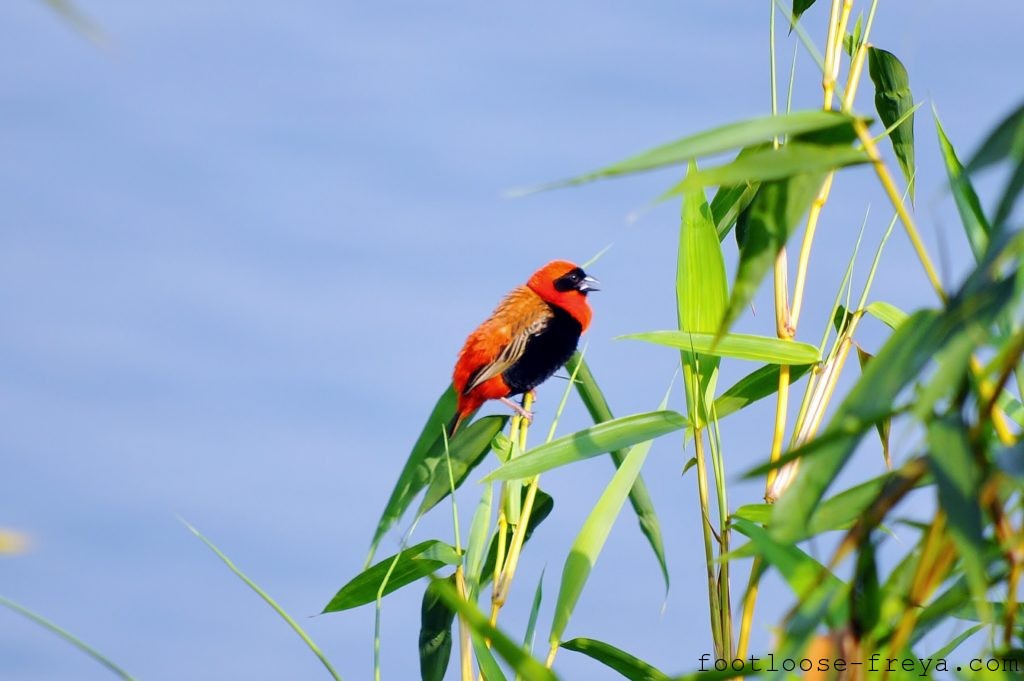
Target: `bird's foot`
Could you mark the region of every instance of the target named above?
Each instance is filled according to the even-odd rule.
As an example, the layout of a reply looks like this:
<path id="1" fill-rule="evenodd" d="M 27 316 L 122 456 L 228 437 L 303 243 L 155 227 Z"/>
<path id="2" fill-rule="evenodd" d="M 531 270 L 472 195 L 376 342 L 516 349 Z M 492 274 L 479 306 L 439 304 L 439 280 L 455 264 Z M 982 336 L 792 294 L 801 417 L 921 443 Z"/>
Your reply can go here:
<path id="1" fill-rule="evenodd" d="M 519 416 L 526 419 L 528 423 L 532 423 L 533 417 L 533 413 L 525 409 L 520 405 L 508 398 L 500 398 L 499 401 L 509 407 Z"/>

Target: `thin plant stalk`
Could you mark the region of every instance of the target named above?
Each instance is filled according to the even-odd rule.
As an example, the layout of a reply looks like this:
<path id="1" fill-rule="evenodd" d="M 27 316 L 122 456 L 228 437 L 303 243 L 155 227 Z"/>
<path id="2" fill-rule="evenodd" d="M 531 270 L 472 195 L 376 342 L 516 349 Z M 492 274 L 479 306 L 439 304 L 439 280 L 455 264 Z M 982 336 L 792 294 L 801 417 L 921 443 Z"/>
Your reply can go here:
<path id="1" fill-rule="evenodd" d="M 460 665 L 462 681 L 472 681 L 474 677 L 473 670 L 473 660 L 470 630 L 464 616 L 460 613 L 459 618 L 460 646 Z M 450 456 L 449 444 L 446 431 L 442 430 L 442 434 L 450 488 L 449 488 L 452 510 L 456 553 L 462 556 L 462 549 L 460 527 L 455 490 L 456 489 Z M 462 562 L 460 562 L 455 571 L 455 582 L 459 596 L 464 600 L 468 600 L 467 591 Z"/>

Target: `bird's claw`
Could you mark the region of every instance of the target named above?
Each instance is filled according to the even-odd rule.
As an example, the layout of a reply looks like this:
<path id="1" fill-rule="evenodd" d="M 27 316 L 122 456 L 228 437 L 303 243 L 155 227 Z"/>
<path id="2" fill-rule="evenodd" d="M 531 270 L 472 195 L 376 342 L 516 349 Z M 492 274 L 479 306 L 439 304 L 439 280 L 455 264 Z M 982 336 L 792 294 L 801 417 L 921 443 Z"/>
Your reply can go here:
<path id="1" fill-rule="evenodd" d="M 533 416 L 533 412 L 526 410 L 519 404 L 507 398 L 501 398 L 500 401 L 511 409 L 519 416 L 527 420 L 527 422 L 532 424 Z"/>

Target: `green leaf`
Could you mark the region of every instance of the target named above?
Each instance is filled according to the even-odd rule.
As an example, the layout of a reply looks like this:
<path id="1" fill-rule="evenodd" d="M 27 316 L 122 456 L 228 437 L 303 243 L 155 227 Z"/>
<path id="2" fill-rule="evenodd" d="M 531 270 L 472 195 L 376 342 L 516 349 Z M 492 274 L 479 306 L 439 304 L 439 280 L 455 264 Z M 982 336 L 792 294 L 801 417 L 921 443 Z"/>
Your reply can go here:
<path id="1" fill-rule="evenodd" d="M 539 612 L 543 599 L 543 585 L 545 570 L 542 569 L 535 591 L 528 620 L 526 631 L 524 635 L 523 645 L 525 650 L 532 654 L 534 644 L 535 632 Z"/>
<path id="2" fill-rule="evenodd" d="M 794 23 L 799 19 L 802 14 L 814 4 L 815 0 L 793 0 L 792 8 L 792 12 Z"/>
<path id="3" fill-rule="evenodd" d="M 625 678 L 631 681 L 670 681 L 670 677 L 648 663 L 609 644 L 591 638 L 576 638 L 560 644 L 562 648 L 584 654 L 612 669 Z"/>
<path id="4" fill-rule="evenodd" d="M 501 432 L 509 420 L 509 416 L 486 416 L 459 430 L 458 436 L 449 443 L 452 472 L 456 490 L 460 487 L 470 472 L 482 462 L 490 451 L 493 438 Z M 418 511 L 420 515 L 424 514 L 450 495 L 451 486 L 446 464 L 437 468 Z"/>
<path id="5" fill-rule="evenodd" d="M 768 182 L 761 185 L 749 208 L 749 216 L 746 222 L 746 233 L 740 252 L 740 259 L 728 310 L 719 333 L 724 334 L 752 300 L 763 278 L 771 268 L 778 253 L 785 244 L 794 227 L 807 211 L 822 185 L 825 175 L 818 173 L 795 175 L 786 179 Z"/>
<path id="6" fill-rule="evenodd" d="M 875 546 L 869 534 L 859 550 L 850 595 L 850 620 L 853 634 L 859 640 L 873 631 L 879 622 L 881 605 L 881 594 L 876 559 Z"/>
<path id="7" fill-rule="evenodd" d="M 489 639 L 492 643 L 492 648 L 526 681 L 556 681 L 555 675 L 504 633 L 490 624 L 487 618 L 475 605 L 461 598 L 455 588 L 443 580 L 435 578 L 431 580 L 438 584 L 437 590 L 440 597 L 461 616 L 474 633 L 483 639 Z"/>
<path id="8" fill-rule="evenodd" d="M 476 633 L 471 634 L 473 648 L 480 668 L 482 679 L 485 681 L 506 681 L 506 677 L 501 669 L 483 638 Z"/>
<path id="9" fill-rule="evenodd" d="M 461 558 L 453 547 L 437 540 L 428 540 L 399 552 L 397 563 L 394 556 L 388 557 L 359 574 L 339 590 L 324 609 L 323 613 L 342 611 L 375 601 L 382 584 L 387 580 L 383 593 L 388 594 L 427 575 L 446 565 L 457 565 Z"/>
<path id="10" fill-rule="evenodd" d="M 618 339 L 639 340 L 695 353 L 779 364 L 800 365 L 811 364 L 820 361 L 820 355 L 817 347 L 802 342 L 781 340 L 777 338 L 734 333 L 726 334 L 716 340 L 715 334 L 665 330 L 619 336 Z"/>
<path id="11" fill-rule="evenodd" d="M 838 408 L 825 432 L 804 446 L 815 453 L 804 457 L 801 473 L 774 506 L 771 527 L 772 535 L 779 541 L 794 541 L 796 537 L 806 536 L 809 520 L 823 494 L 846 463 L 867 429 L 888 415 L 900 392 L 920 375 L 931 359 L 951 343 L 990 324 L 1011 298 L 1013 280 L 1006 280 L 983 287 L 975 287 L 974 277 L 970 277 L 964 289 L 949 302 L 948 308 L 941 313 L 928 310 L 918 311 L 895 331 Z"/>
<path id="12" fill-rule="evenodd" d="M 702 188 L 685 189 L 682 205 L 676 280 L 677 318 L 680 332 L 713 333 L 719 327 L 727 305 L 728 289 L 724 260 L 719 239 Z M 688 414 L 697 427 L 702 427 L 710 419 L 705 409 L 714 397 L 719 359 L 715 356 L 700 356 L 685 349 L 680 352 L 683 371 Z M 697 171 L 696 164 L 692 163 L 687 177 L 692 177 Z"/>
<path id="13" fill-rule="evenodd" d="M 471 524 L 469 543 L 466 550 L 466 573 L 470 598 L 474 600 L 483 581 L 481 572 L 484 566 L 484 561 L 488 544 L 488 535 L 491 522 L 493 498 L 493 485 L 483 485 L 483 491 Z"/>
<path id="14" fill-rule="evenodd" d="M 424 488 L 432 479 L 435 469 L 444 456 L 442 432 L 454 416 L 456 407 L 456 396 L 453 388 L 449 386 L 436 403 L 401 472 L 376 528 L 365 563 L 364 568 L 370 565 L 381 540 L 386 533 L 402 516 L 418 492 Z M 459 438 L 455 438 L 452 443 L 450 449 L 454 447 Z"/>
<path id="15" fill-rule="evenodd" d="M 854 118 L 843 113 L 818 110 L 810 110 L 750 119 L 718 127 L 659 146 L 599 170 L 535 189 L 541 190 L 581 184 L 604 178 L 652 170 L 658 168 L 687 163 L 691 160 L 769 141 L 774 137 L 800 134 L 838 128 L 852 129 Z"/>
<path id="16" fill-rule="evenodd" d="M 656 411 L 623 417 L 599 424 L 539 446 L 505 464 L 486 477 L 484 481 L 524 479 L 563 465 L 634 445 L 684 428 L 687 420 L 675 411 Z"/>
<path id="17" fill-rule="evenodd" d="M 429 582 L 426 587 L 421 608 L 421 624 L 419 636 L 419 650 L 421 677 L 423 681 L 442 681 L 449 664 L 453 644 L 452 629 L 455 613 L 441 598 L 434 582 Z M 447 579 L 449 584 L 454 584 L 455 573 Z"/>
<path id="18" fill-rule="evenodd" d="M 888 303 L 881 301 L 875 301 L 864 307 L 865 311 L 884 323 L 892 329 L 895 330 L 907 319 L 908 315 L 897 307 Z"/>
<path id="19" fill-rule="evenodd" d="M 639 475 L 630 492 L 630 501 L 636 515 L 642 531 L 648 540 L 659 564 L 667 592 L 669 588 L 669 575 L 660 524 L 647 488 L 642 476 Z M 589 367 L 577 351 L 565 366 L 570 373 L 576 373 L 575 385 L 579 395 L 595 423 L 600 423 L 612 420 L 614 416 Z M 628 453 L 628 449 L 619 449 L 609 453 L 617 468 L 621 465 Z"/>
<path id="20" fill-rule="evenodd" d="M 1024 104 L 1012 112 L 990 133 L 969 162 L 967 168 L 968 173 L 975 172 L 1008 158 L 1019 160 L 1024 159 Z"/>
<path id="21" fill-rule="evenodd" d="M 266 592 L 243 572 L 210 540 L 203 535 L 193 526 L 182 519 L 181 521 L 188 529 L 194 535 L 207 545 L 228 568 L 278 614 L 302 640 L 318 659 L 335 681 L 341 681 L 341 677 L 335 670 L 323 652 L 295 620 Z"/>
<path id="22" fill-rule="evenodd" d="M 992 613 L 986 599 L 989 586 L 987 582 L 987 570 L 982 558 L 987 547 L 981 509 L 978 500 L 981 495 L 982 474 L 975 462 L 967 435 L 968 426 L 959 418 L 951 414 L 933 421 L 928 425 L 929 463 L 937 484 L 939 505 L 947 514 L 949 530 L 963 565 L 968 584 L 972 592 L 975 604 L 985 621 L 991 621 Z"/>
<path id="23" fill-rule="evenodd" d="M 891 417 L 887 417 L 875 423 L 875 427 L 878 434 L 882 448 L 883 459 L 886 465 L 887 469 L 892 469 L 892 462 L 890 448 Z M 854 343 L 860 367 L 862 371 L 874 357 L 855 342 Z"/>
<path id="24" fill-rule="evenodd" d="M 855 164 L 868 163 L 870 159 L 864 150 L 847 145 L 820 145 L 793 141 L 775 149 L 767 148 L 739 157 L 731 163 L 706 169 L 692 174 L 667 192 L 669 194 L 679 194 L 691 189 L 708 186 L 734 185 L 742 183 L 753 183 L 784 179 L 799 173 L 820 173 Z"/>
<path id="25" fill-rule="evenodd" d="M 869 73 L 875 87 L 875 102 L 876 108 L 883 123 L 887 128 L 906 116 L 904 120 L 889 134 L 898 161 L 908 184 L 912 202 L 914 195 L 913 179 L 915 174 L 915 164 L 913 114 L 909 113 L 914 106 L 909 84 L 909 77 L 905 68 L 895 55 L 887 51 L 874 47 L 868 47 Z"/>
<path id="26" fill-rule="evenodd" d="M 549 641 L 554 645 L 560 641 L 580 595 L 624 502 L 648 455 L 653 439 L 648 439 L 633 447 L 623 464 L 619 467 L 589 515 L 573 543 L 563 569 L 561 583 L 557 598 Z M 663 410 L 668 400 L 667 394 L 661 405 Z M 652 414 L 668 414 L 672 412 L 659 411 Z"/>
<path id="27" fill-rule="evenodd" d="M 968 242 L 975 257 L 976 261 L 980 261 L 987 248 L 991 229 L 974 188 L 940 122 L 937 112 L 933 110 L 936 128 L 950 186 Z"/>

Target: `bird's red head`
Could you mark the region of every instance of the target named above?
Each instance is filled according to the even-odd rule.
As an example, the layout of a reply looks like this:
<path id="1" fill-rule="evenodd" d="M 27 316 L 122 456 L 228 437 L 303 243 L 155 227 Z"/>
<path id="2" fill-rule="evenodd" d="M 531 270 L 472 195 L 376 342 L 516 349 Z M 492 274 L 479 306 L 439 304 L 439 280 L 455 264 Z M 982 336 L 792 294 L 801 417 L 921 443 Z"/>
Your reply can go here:
<path id="1" fill-rule="evenodd" d="M 533 274 L 526 285 L 546 302 L 559 307 L 571 314 L 581 325 L 584 332 L 589 325 L 592 313 L 586 299 L 588 292 L 598 290 L 596 286 L 599 282 L 585 273 L 582 268 L 569 261 L 557 260 L 548 263 Z"/>

